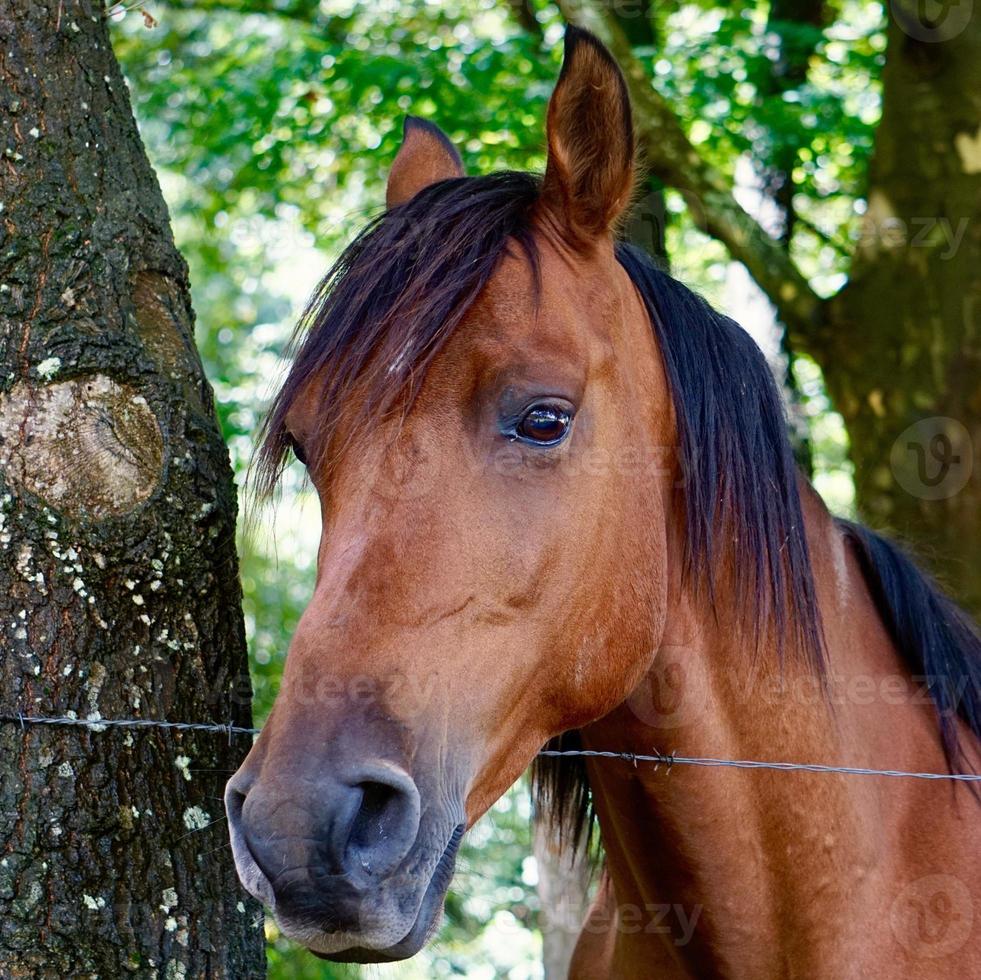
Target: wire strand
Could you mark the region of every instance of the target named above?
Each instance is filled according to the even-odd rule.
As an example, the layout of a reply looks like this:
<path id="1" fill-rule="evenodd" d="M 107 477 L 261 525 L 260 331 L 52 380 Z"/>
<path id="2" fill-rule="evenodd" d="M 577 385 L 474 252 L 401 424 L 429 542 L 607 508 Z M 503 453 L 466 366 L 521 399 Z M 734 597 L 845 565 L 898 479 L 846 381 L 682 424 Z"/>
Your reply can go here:
<path id="1" fill-rule="evenodd" d="M 663 764 L 669 768 L 674 765 L 687 765 L 707 767 L 727 767 L 741 769 L 763 769 L 781 771 L 793 771 L 910 778 L 933 780 L 948 780 L 968 782 L 981 782 L 981 774 L 942 773 L 879 769 L 847 766 L 835 766 L 813 763 L 775 762 L 752 760 L 738 760 L 707 757 L 689 757 L 672 754 L 640 754 L 595 750 L 541 750 L 539 756 L 569 756 L 622 759 L 627 761 Z"/>
<path id="2" fill-rule="evenodd" d="M 981 774 L 922 772 L 806 763 L 727 759 L 708 757 L 693 757 L 659 753 L 642 754 L 601 750 L 541 750 L 537 755 L 545 757 L 579 757 L 622 760 L 633 763 L 653 763 L 656 767 L 663 765 L 669 769 L 675 765 L 792 771 L 966 782 L 981 782 Z M 51 716 L 30 716 L 19 714 L 0 714 L 0 723 L 19 725 L 25 730 L 29 726 L 84 728 L 92 732 L 100 732 L 112 729 L 156 729 L 227 734 L 229 738 L 236 735 L 258 735 L 262 730 L 228 724 L 175 722 L 151 719 L 111 719 L 93 718 L 85 719 Z"/>
<path id="3" fill-rule="evenodd" d="M 109 729 L 133 728 L 138 729 L 158 729 L 222 733 L 230 735 L 258 735 L 262 729 L 242 727 L 229 724 L 173 722 L 151 719 L 111 719 L 95 718 L 83 719 L 68 717 L 35 716 L 0 714 L 0 723 L 39 726 L 84 728 L 95 733 Z"/>

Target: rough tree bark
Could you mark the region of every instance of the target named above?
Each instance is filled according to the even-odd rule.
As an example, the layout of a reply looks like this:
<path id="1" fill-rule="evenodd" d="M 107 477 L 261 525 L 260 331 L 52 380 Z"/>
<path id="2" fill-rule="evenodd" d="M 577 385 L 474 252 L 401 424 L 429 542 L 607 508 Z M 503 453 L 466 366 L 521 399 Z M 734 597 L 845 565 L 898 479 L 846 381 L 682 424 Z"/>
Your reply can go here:
<path id="1" fill-rule="evenodd" d="M 0 0 L 0 488 L 0 713 L 250 723 L 249 691 L 234 539 L 236 504 L 228 459 L 194 342 L 186 269 L 172 241 L 165 205 L 141 145 L 123 80 L 112 55 L 104 8 L 90 0 Z M 226 843 L 220 798 L 226 773 L 235 768 L 247 746 L 221 735 L 136 730 L 93 732 L 1 724 L 0 729 L 0 977 L 261 977 L 264 973 L 260 911 L 239 889 Z"/>
<path id="2" fill-rule="evenodd" d="M 782 243 L 768 234 L 735 201 L 725 178 L 701 157 L 665 99 L 653 87 L 648 69 L 632 52 L 612 5 L 592 0 L 558 0 L 567 19 L 598 31 L 610 44 L 625 73 L 635 109 L 638 136 L 651 170 L 685 197 L 696 225 L 725 244 L 733 257 L 742 262 L 773 303 L 795 350 L 812 356 L 823 368 L 829 391 L 849 430 L 860 514 L 867 520 L 907 539 L 968 609 L 981 616 L 981 387 L 981 17 L 971 4 L 923 5 L 914 0 L 894 0 L 888 6 L 888 52 L 883 78 L 883 108 L 869 180 L 867 224 L 853 255 L 849 281 L 837 296 L 825 299 L 815 293 Z"/>

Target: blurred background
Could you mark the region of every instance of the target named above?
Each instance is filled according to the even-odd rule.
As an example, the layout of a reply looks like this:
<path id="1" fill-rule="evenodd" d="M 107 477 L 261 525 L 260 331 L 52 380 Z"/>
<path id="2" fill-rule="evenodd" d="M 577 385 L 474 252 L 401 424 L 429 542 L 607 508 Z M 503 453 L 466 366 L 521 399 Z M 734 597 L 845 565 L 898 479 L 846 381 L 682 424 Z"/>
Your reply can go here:
<path id="1" fill-rule="evenodd" d="M 545 106 L 560 63 L 564 12 L 544 0 L 250 0 L 150 0 L 112 8 L 115 49 L 128 79 L 141 132 L 170 208 L 178 246 L 190 264 L 199 343 L 241 489 L 246 483 L 254 432 L 283 372 L 285 347 L 303 303 L 344 244 L 383 206 L 385 176 L 399 144 L 404 113 L 433 119 L 454 139 L 471 173 L 507 168 L 542 170 Z M 890 11 L 877 3 L 851 1 L 717 4 L 635 0 L 606 13 L 703 160 L 821 297 L 833 295 L 846 282 L 867 209 L 869 164 L 880 113 Z M 769 298 L 723 244 L 698 229 L 706 222 L 680 193 L 653 176 L 641 188 L 638 212 L 626 232 L 665 258 L 674 274 L 742 323 L 763 347 L 784 390 L 799 458 L 834 511 L 850 516 L 856 508 L 855 480 L 845 421 L 832 409 L 819 362 L 795 348 Z M 519 784 L 467 837 L 439 939 L 411 963 L 371 971 L 381 977 L 531 978 L 543 976 L 541 921 L 527 787 Z M 311 590 L 320 522 L 315 501 L 294 463 L 276 506 L 264 506 L 240 526 L 240 554 L 258 723 L 271 707 L 291 633 Z M 268 924 L 269 975 L 276 980 L 352 976 L 293 947 Z"/>

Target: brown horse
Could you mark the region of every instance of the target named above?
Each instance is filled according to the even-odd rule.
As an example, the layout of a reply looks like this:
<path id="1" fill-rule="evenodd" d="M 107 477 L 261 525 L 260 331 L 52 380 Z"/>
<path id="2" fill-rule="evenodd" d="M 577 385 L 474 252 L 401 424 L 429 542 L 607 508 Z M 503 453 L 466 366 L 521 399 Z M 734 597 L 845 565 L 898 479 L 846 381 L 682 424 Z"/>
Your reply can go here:
<path id="1" fill-rule="evenodd" d="M 245 887 L 274 910 L 285 933 L 327 959 L 369 962 L 408 958 L 434 933 L 462 834 L 510 786 L 551 738 L 567 746 L 944 772 L 977 767 L 981 708 L 981 646 L 970 622 L 891 545 L 862 528 L 835 520 L 794 469 L 776 387 L 749 336 L 612 235 L 630 200 L 635 149 L 623 77 L 604 48 L 590 35 L 569 29 L 562 73 L 549 105 L 547 173 L 464 177 L 457 153 L 436 127 L 411 118 L 388 182 L 388 209 L 355 240 L 321 286 L 306 319 L 307 331 L 268 422 L 264 455 L 271 483 L 291 448 L 305 461 L 323 506 L 316 590 L 291 642 L 281 691 L 267 725 L 226 793 L 234 856 Z M 838 774 L 644 766 L 616 760 L 557 758 L 538 772 L 545 804 L 576 840 L 594 804 L 607 864 L 573 962 L 575 977 L 981 977 L 981 823 L 970 785 Z"/>

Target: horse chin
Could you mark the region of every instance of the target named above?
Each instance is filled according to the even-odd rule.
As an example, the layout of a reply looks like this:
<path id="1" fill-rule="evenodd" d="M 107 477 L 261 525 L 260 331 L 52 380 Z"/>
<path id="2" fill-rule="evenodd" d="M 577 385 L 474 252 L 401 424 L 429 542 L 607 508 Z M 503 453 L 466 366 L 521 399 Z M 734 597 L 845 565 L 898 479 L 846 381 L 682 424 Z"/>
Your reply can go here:
<path id="1" fill-rule="evenodd" d="M 455 829 L 447 846 L 435 869 L 424 894 L 414 924 L 406 935 L 398 942 L 388 947 L 376 949 L 355 946 L 343 950 L 330 952 L 319 952 L 315 949 L 309 949 L 317 957 L 331 962 L 364 964 L 396 962 L 407 959 L 418 953 L 432 937 L 439 927 L 445 896 L 454 872 L 456 856 L 465 828 L 462 824 Z"/>

